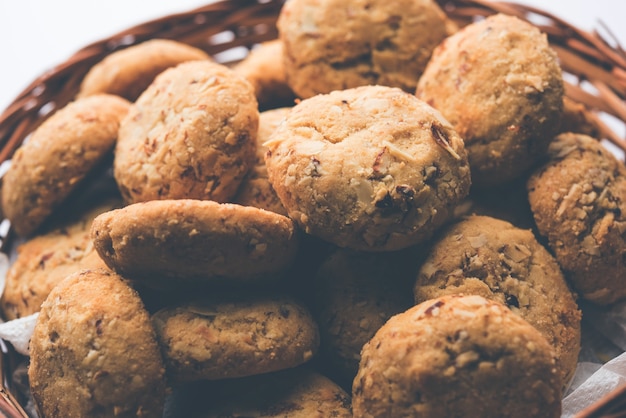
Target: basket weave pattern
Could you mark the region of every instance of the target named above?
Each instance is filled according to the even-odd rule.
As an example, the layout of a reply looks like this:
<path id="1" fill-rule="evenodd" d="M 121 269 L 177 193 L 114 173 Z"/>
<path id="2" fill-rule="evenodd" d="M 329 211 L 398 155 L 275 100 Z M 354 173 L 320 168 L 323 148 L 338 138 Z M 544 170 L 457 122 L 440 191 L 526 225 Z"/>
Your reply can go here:
<path id="1" fill-rule="evenodd" d="M 236 51 L 243 57 L 254 45 L 277 37 L 275 22 L 285 0 L 223 0 L 187 12 L 170 15 L 140 24 L 84 47 L 66 60 L 38 77 L 0 114 L 0 162 L 10 159 L 23 140 L 49 116 L 73 99 L 84 76 L 92 66 L 114 51 L 154 38 L 174 39 L 200 48 L 216 58 L 217 62 L 228 63 L 230 55 L 221 53 Z M 626 138 L 606 123 L 607 117 L 623 127 L 626 119 L 626 54 L 608 28 L 603 28 L 604 35 L 582 30 L 545 11 L 513 3 L 481 0 L 437 0 L 441 6 L 461 27 L 479 18 L 500 12 L 516 16 L 533 23 L 546 33 L 552 46 L 558 54 L 565 77 L 567 96 L 593 111 L 593 117 L 601 136 L 626 152 Z M 578 415 L 578 418 L 626 416 L 626 388 L 613 393 Z M 8 391 L 0 389 L 0 410 L 10 417 L 23 417 L 27 416 L 16 403 Z M 7 246 L 8 239 L 3 239 L 1 249 Z"/>

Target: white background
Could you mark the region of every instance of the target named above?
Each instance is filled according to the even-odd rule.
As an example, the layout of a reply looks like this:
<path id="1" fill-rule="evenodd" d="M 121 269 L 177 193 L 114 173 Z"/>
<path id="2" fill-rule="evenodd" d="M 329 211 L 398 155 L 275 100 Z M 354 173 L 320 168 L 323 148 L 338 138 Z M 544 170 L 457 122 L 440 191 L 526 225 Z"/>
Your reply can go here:
<path id="1" fill-rule="evenodd" d="M 171 13 L 186 11 L 206 4 L 210 0 L 157 0 L 148 2 L 143 0 L 0 0 L 0 113 L 32 81 L 45 71 L 62 62 L 83 46 L 118 32 L 130 26 Z M 529 4 L 553 13 L 583 29 L 590 30 L 600 27 L 599 21 L 603 22 L 615 33 L 622 44 L 626 46 L 625 0 L 521 0 L 517 3 Z"/>

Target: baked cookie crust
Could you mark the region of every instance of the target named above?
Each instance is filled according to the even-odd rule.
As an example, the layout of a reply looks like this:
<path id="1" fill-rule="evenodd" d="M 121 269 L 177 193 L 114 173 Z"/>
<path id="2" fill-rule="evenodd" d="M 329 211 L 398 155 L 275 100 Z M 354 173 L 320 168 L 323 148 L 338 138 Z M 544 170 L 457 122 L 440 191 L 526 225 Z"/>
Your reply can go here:
<path id="1" fill-rule="evenodd" d="M 463 141 L 440 113 L 414 96 L 399 89 L 381 86 L 364 86 L 353 89 L 338 91 L 304 100 L 294 107 L 265 144 L 267 148 L 266 163 L 269 179 L 290 217 L 306 232 L 343 247 L 367 251 L 389 251 L 408 247 L 430 238 L 434 230 L 449 219 L 456 204 L 468 194 L 471 180 Z"/>

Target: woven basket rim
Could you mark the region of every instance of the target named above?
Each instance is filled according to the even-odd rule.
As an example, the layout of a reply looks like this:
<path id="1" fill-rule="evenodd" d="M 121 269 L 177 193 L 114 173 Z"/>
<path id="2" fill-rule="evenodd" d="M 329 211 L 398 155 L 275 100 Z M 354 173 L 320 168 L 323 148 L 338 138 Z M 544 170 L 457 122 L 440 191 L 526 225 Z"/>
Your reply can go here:
<path id="1" fill-rule="evenodd" d="M 257 44 L 277 37 L 276 18 L 285 0 L 219 0 L 198 8 L 153 19 L 133 26 L 84 46 L 67 59 L 40 75 L 17 96 L 0 114 L 0 163 L 9 160 L 27 136 L 58 109 L 73 100 L 84 76 L 91 66 L 113 52 L 149 39 L 158 38 L 178 40 L 200 48 L 213 55 L 236 48 L 252 49 Z M 462 26 L 495 13 L 503 13 L 516 16 L 533 24 L 548 35 L 548 39 L 558 56 L 565 75 L 572 76 L 566 80 L 566 96 L 590 110 L 601 137 L 626 152 L 626 136 L 618 133 L 606 123 L 606 115 L 626 125 L 626 53 L 609 28 L 600 23 L 603 34 L 598 30 L 589 31 L 581 29 L 553 14 L 537 8 L 513 2 L 500 2 L 485 0 L 436 0 L 449 16 Z M 577 418 L 602 417 L 621 412 L 626 417 L 626 384 L 578 414 Z M 10 391 L 0 388 L 0 412 L 3 398 L 17 404 Z M 229 41 L 217 40 L 216 33 L 229 32 L 234 35 Z M 11 412 L 17 417 L 28 417 L 18 404 Z"/>

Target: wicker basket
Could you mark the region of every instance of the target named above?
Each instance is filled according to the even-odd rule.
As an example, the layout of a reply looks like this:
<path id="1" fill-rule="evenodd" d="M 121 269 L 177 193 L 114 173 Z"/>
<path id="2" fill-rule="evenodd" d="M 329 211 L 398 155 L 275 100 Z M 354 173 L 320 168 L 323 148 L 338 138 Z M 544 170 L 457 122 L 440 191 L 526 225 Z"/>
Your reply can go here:
<path id="1" fill-rule="evenodd" d="M 86 46 L 78 51 L 67 60 L 48 71 L 32 82 L 0 115 L 0 162 L 8 161 L 27 135 L 39 126 L 47 117 L 73 99 L 85 74 L 96 63 L 112 52 L 155 37 L 178 40 L 201 48 L 223 63 L 243 57 L 255 44 L 278 37 L 274 23 L 285 0 L 222 0 L 188 12 L 170 15 L 134 26 L 112 36 Z M 550 43 L 559 56 L 566 83 L 566 95 L 589 109 L 602 139 L 609 141 L 621 150 L 626 151 L 626 138 L 616 134 L 616 128 L 621 131 L 626 120 L 626 54 L 608 29 L 604 28 L 605 36 L 584 31 L 545 11 L 513 3 L 481 0 L 437 0 L 447 13 L 462 26 L 481 17 L 500 12 L 517 16 L 535 24 L 548 35 Z M 3 377 L 0 389 L 0 416 L 15 417 L 28 417 L 12 393 L 8 370 L 14 357 L 3 343 L 3 354 L 0 358 L 0 372 Z M 616 390 L 579 414 L 576 418 L 609 417 L 626 417 L 626 386 Z M 10 230 L 0 237 L 0 250 L 7 251 L 10 246 Z"/>

